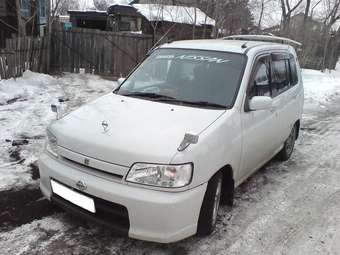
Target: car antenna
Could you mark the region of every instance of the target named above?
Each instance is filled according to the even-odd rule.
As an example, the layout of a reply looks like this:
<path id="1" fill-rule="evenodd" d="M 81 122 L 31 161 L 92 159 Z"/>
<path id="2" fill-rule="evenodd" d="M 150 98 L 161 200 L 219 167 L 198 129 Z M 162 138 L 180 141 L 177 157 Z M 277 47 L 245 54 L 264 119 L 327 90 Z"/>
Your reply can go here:
<path id="1" fill-rule="evenodd" d="M 249 42 L 245 42 L 245 43 L 241 45 L 242 50 L 243 49 L 247 48 L 247 43 Z"/>

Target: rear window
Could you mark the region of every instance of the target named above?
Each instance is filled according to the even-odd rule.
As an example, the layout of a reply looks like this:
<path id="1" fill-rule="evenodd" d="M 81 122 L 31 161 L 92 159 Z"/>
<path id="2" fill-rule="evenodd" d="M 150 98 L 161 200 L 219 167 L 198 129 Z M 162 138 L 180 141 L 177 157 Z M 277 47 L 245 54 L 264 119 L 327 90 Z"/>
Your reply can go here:
<path id="1" fill-rule="evenodd" d="M 298 79 L 297 68 L 295 59 L 293 55 L 290 55 L 290 61 L 289 59 L 290 65 L 291 82 L 291 86 L 293 86 L 297 84 L 298 83 Z"/>

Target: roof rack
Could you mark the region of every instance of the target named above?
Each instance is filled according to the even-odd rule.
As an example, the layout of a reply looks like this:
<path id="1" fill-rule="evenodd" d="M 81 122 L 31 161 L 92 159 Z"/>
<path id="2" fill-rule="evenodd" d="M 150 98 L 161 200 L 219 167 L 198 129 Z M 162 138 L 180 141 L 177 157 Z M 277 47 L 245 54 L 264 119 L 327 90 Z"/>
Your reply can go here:
<path id="1" fill-rule="evenodd" d="M 232 36 L 225 37 L 222 39 L 227 40 L 238 40 L 255 41 L 272 42 L 277 43 L 288 44 L 292 44 L 298 47 L 302 47 L 302 43 L 292 40 L 288 38 L 275 36 L 273 35 L 234 35 Z"/>

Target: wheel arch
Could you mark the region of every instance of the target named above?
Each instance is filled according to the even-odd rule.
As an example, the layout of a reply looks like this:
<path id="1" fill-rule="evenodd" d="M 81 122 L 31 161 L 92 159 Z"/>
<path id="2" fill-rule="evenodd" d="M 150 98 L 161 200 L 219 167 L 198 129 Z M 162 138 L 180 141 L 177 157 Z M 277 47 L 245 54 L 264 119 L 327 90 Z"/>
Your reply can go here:
<path id="1" fill-rule="evenodd" d="M 223 204 L 227 204 L 231 206 L 232 206 L 233 202 L 235 185 L 233 168 L 232 167 L 230 164 L 227 164 L 220 169 L 218 170 L 222 172 L 222 196 L 221 201 Z"/>
<path id="2" fill-rule="evenodd" d="M 296 126 L 296 139 L 298 139 L 300 132 L 300 119 L 298 119 L 295 123 L 294 125 Z"/>

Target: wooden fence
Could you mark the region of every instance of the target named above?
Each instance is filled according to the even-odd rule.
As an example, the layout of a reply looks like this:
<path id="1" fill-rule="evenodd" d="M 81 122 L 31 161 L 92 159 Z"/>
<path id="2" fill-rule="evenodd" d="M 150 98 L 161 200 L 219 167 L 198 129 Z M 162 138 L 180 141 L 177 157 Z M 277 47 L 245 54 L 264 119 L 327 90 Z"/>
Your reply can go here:
<path id="1" fill-rule="evenodd" d="M 6 47 L 0 50 L 0 79 L 7 79 L 13 77 L 20 77 L 25 70 L 30 70 L 36 72 L 45 72 L 47 66 L 46 62 L 47 56 L 47 41 L 45 37 L 37 38 L 27 37 L 18 38 L 6 39 Z"/>
<path id="2" fill-rule="evenodd" d="M 58 29 L 54 31 L 52 36 L 51 55 L 51 70 L 59 72 L 73 72 L 78 73 L 82 68 L 87 73 L 92 73 L 102 75 L 116 76 L 117 77 L 127 75 L 146 55 L 153 44 L 152 36 L 148 35 L 134 34 L 129 34 L 101 31 L 86 29 L 74 29 L 67 31 Z"/>

